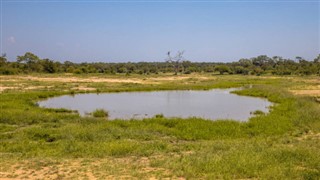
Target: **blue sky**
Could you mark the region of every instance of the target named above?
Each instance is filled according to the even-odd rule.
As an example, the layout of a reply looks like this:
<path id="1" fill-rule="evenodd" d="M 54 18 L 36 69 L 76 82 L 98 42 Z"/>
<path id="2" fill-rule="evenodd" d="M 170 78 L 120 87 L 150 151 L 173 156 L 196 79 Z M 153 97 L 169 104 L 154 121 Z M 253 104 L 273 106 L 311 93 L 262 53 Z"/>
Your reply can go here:
<path id="1" fill-rule="evenodd" d="M 62 61 L 69 60 L 74 62 L 95 61 L 113 62 L 142 61 L 164 61 L 167 51 L 176 52 L 180 50 L 185 50 L 184 58 L 194 61 L 200 61 L 227 62 L 262 55 L 272 56 L 277 55 L 286 58 L 293 58 L 298 55 L 312 61 L 320 52 L 320 19 L 319 15 L 320 5 L 319 1 L 188 1 L 96 1 L 27 1 L 1 0 L 1 53 L 6 53 L 10 60 L 15 60 L 17 55 L 21 55 L 28 51 L 35 53 L 40 57 Z"/>

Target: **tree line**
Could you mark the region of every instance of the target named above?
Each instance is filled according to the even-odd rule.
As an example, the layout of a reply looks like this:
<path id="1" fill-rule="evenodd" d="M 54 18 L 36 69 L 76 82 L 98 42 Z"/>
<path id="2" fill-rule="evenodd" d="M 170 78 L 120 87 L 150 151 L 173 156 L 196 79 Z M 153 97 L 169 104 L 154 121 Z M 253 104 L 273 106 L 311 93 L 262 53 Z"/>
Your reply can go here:
<path id="1" fill-rule="evenodd" d="M 92 73 L 121 74 L 147 74 L 170 73 L 178 74 L 203 73 L 235 74 L 252 75 L 272 74 L 275 75 L 320 75 L 320 54 L 313 60 L 307 60 L 301 57 L 297 57 L 293 60 L 291 59 L 287 59 L 277 56 L 269 57 L 265 55 L 262 55 L 248 59 L 243 58 L 235 62 L 229 62 L 225 63 L 217 62 L 191 62 L 181 57 L 183 53 L 179 52 L 176 58 L 172 57 L 168 54 L 169 59 L 162 62 L 137 62 L 115 63 L 101 62 L 85 63 L 76 63 L 69 61 L 61 62 L 49 59 L 42 59 L 30 52 L 26 52 L 23 56 L 17 56 L 16 61 L 9 61 L 4 53 L 0 58 L 0 74 L 6 75 L 15 74 L 40 73 L 73 73 L 77 74 Z"/>

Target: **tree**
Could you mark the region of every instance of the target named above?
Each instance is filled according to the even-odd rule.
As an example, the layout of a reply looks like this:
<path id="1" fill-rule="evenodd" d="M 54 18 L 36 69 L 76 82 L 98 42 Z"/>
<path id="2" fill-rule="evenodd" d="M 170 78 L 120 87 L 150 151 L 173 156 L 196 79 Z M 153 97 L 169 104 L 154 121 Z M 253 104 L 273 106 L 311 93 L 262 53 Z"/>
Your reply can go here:
<path id="1" fill-rule="evenodd" d="M 58 68 L 57 69 L 57 64 L 53 61 L 48 59 L 44 59 L 43 61 L 42 59 L 42 64 L 44 72 L 50 73 L 54 73 L 57 72 Z"/>
<path id="2" fill-rule="evenodd" d="M 249 74 L 249 70 L 246 68 L 242 66 L 236 66 L 234 69 L 234 73 L 236 74 L 240 74 L 247 75 Z"/>
<path id="3" fill-rule="evenodd" d="M 20 63 L 28 63 L 26 64 L 39 61 L 39 57 L 34 54 L 30 52 L 26 52 L 25 55 L 21 56 L 17 56 L 17 61 Z"/>
<path id="4" fill-rule="evenodd" d="M 299 74 L 304 75 L 311 75 L 312 73 L 312 63 L 300 57 L 299 60 L 299 65 L 298 70 L 297 70 Z M 297 56 L 296 59 L 298 59 Z"/>
<path id="5" fill-rule="evenodd" d="M 226 72 L 230 73 L 228 72 L 230 72 L 230 68 L 228 66 L 224 65 L 219 65 L 215 67 L 214 70 L 219 72 L 221 75 Z"/>
<path id="6" fill-rule="evenodd" d="M 295 58 L 298 63 L 300 61 L 303 60 L 303 58 L 299 56 L 296 56 Z"/>
<path id="7" fill-rule="evenodd" d="M 3 56 L 0 56 L 0 67 L 5 66 L 7 62 L 6 54 L 5 53 L 1 55 Z"/>
<path id="8" fill-rule="evenodd" d="M 320 63 L 320 54 L 314 59 L 314 63 Z"/>
<path id="9" fill-rule="evenodd" d="M 263 69 L 259 67 L 258 67 L 254 68 L 254 69 L 252 73 L 258 76 L 259 76 L 263 73 Z"/>
<path id="10" fill-rule="evenodd" d="M 17 62 L 21 63 L 25 63 L 28 70 L 34 71 L 36 72 L 40 72 L 42 70 L 43 66 L 41 65 L 39 57 L 34 54 L 30 52 L 26 52 L 28 53 L 24 53 L 26 54 L 22 56 L 18 56 L 17 58 Z"/>
<path id="11" fill-rule="evenodd" d="M 314 60 L 314 65 L 316 69 L 316 72 L 319 76 L 320 74 L 320 53 Z"/>
<path id="12" fill-rule="evenodd" d="M 182 61 L 183 72 L 185 73 L 187 73 L 185 72 L 190 73 L 189 67 L 190 67 L 192 63 L 189 61 Z"/>
<path id="13" fill-rule="evenodd" d="M 171 54 L 170 50 L 167 54 L 168 55 L 167 62 L 172 63 L 173 63 L 175 75 L 177 75 L 179 71 L 180 65 L 180 63 L 184 60 L 183 53 L 184 55 L 184 51 L 177 51 L 179 52 L 175 55 L 177 56 L 172 57 Z"/>
<path id="14" fill-rule="evenodd" d="M 247 68 L 251 66 L 252 66 L 252 61 L 249 59 L 245 59 L 243 58 L 239 60 L 239 64 L 244 67 Z"/>

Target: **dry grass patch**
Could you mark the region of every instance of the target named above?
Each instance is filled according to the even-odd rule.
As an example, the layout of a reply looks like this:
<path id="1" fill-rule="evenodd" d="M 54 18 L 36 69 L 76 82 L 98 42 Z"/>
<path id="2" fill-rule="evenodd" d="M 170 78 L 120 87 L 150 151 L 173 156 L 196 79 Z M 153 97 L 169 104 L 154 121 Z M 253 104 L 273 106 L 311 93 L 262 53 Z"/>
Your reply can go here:
<path id="1" fill-rule="evenodd" d="M 316 140 L 320 140 L 320 133 L 317 133 L 310 131 L 307 133 L 306 133 L 299 137 L 297 139 L 301 141 L 306 140 L 311 140 L 309 139 Z"/>
<path id="2" fill-rule="evenodd" d="M 179 177 L 172 177 L 170 171 L 166 169 L 157 167 L 152 167 L 150 164 L 150 159 L 159 157 L 131 157 L 115 158 L 109 157 L 111 158 L 93 159 L 85 159 L 81 158 L 77 159 L 63 159 L 59 160 L 55 159 L 38 159 L 16 160 L 13 161 L 8 159 L 0 163 L 0 179 L 142 179 L 157 179 L 160 177 L 170 179 L 184 179 Z"/>
<path id="3" fill-rule="evenodd" d="M 4 86 L 0 86 L 0 92 L 2 92 L 9 89 L 16 89 L 20 87 L 12 87 Z"/>
<path id="4" fill-rule="evenodd" d="M 300 95 L 315 96 L 320 96 L 320 89 L 318 90 L 291 90 L 289 91 L 296 95 Z"/>

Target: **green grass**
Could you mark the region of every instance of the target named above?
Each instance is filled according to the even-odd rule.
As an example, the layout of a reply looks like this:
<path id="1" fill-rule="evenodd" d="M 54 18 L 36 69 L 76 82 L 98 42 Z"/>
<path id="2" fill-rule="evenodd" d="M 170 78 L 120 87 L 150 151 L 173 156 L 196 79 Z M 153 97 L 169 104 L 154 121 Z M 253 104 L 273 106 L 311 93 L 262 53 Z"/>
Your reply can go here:
<path id="1" fill-rule="evenodd" d="M 109 115 L 108 111 L 107 111 L 103 109 L 97 109 L 91 113 L 93 117 L 107 118 Z"/>
<path id="2" fill-rule="evenodd" d="M 284 77 L 275 79 L 251 76 L 212 76 L 206 75 L 207 79 L 195 80 L 194 78 L 156 84 L 112 83 L 88 83 L 88 87 L 99 87 L 100 92 L 143 91 L 179 89 L 199 89 L 242 87 L 252 87 L 232 92 L 241 95 L 263 97 L 273 102 L 270 113 L 254 116 L 247 122 L 240 122 L 229 120 L 212 121 L 198 118 L 167 118 L 160 115 L 151 118 L 140 120 L 117 120 L 107 121 L 103 118 L 81 117 L 73 111 L 62 109 L 50 109 L 40 108 L 35 104 L 38 100 L 71 93 L 84 93 L 84 91 L 71 91 L 70 89 L 80 84 L 62 84 L 54 81 L 55 89 L 35 90 L 30 91 L 12 90 L 0 94 L 1 99 L 0 104 L 1 113 L 0 122 L 0 160 L 0 165 L 8 168 L 0 169 L 0 172 L 8 172 L 10 168 L 6 163 L 11 162 L 31 161 L 35 159 L 42 159 L 46 162 L 57 161 L 76 161 L 80 159 L 97 162 L 108 161 L 105 165 L 93 168 L 98 177 L 107 178 L 103 172 L 119 177 L 125 172 L 132 177 L 175 177 L 215 179 L 242 179 L 247 178 L 270 179 L 320 179 L 320 141 L 317 135 L 320 131 L 320 106 L 313 98 L 294 96 L 288 92 L 288 88 L 300 85 L 300 81 Z M 148 172 L 140 172 L 141 167 L 153 168 L 157 170 Z M 122 163 L 126 170 L 115 164 L 123 158 L 127 159 Z M 93 164 L 89 163 L 82 168 L 92 168 Z M 99 117 L 106 112 L 96 111 Z M 147 78 L 144 76 L 135 76 L 135 78 Z M 143 158 L 147 158 L 148 163 L 143 162 Z M 29 165 L 23 165 L 28 169 L 32 169 Z"/>

